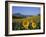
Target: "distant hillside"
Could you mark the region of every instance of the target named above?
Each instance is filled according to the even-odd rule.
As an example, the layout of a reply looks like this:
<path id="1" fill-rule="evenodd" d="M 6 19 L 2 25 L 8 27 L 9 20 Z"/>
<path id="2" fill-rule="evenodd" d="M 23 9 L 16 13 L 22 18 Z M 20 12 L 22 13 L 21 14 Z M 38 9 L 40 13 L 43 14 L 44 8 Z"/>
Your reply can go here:
<path id="1" fill-rule="evenodd" d="M 20 13 L 15 13 L 11 15 L 13 16 L 11 17 L 16 18 L 25 18 L 30 16 L 30 17 L 34 15 L 24 15 Z M 37 15 L 40 16 L 40 14 Z"/>
<path id="2" fill-rule="evenodd" d="M 13 15 L 13 16 L 20 17 L 28 17 L 33 15 L 24 15 L 20 13 L 16 13 L 14 14 Z"/>

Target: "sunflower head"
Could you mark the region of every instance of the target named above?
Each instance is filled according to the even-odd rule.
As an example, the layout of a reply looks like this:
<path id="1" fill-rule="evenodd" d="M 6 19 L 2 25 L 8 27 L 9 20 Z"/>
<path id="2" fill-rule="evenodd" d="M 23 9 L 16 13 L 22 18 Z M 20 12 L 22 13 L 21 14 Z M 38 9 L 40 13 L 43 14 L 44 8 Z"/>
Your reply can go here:
<path id="1" fill-rule="evenodd" d="M 22 24 L 25 29 L 28 29 L 29 23 L 28 19 L 24 20 L 23 20 Z"/>
<path id="2" fill-rule="evenodd" d="M 36 23 L 32 23 L 32 28 L 35 29 L 36 27 Z"/>
<path id="3" fill-rule="evenodd" d="M 36 23 L 35 19 L 32 19 L 32 27 L 33 29 L 36 28 Z"/>

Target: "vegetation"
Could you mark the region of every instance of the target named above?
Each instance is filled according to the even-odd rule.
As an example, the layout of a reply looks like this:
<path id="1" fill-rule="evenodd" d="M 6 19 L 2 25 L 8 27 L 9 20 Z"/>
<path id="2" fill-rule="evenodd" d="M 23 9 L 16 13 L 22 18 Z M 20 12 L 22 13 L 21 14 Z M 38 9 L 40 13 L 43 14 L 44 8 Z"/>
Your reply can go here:
<path id="1" fill-rule="evenodd" d="M 12 29 L 15 30 L 29 30 L 36 29 L 40 29 L 40 16 L 39 15 L 37 16 L 30 16 L 25 18 L 23 17 L 16 17 L 14 16 L 12 20 L 12 27 L 13 25 Z"/>

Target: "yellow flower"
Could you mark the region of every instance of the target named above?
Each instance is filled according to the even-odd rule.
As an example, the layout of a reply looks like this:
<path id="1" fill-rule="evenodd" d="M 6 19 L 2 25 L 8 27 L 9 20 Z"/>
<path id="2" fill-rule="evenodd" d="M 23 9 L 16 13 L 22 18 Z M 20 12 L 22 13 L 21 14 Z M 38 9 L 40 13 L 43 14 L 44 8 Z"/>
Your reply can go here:
<path id="1" fill-rule="evenodd" d="M 28 29 L 29 23 L 28 19 L 24 20 L 23 20 L 22 24 L 25 29 Z"/>
<path id="2" fill-rule="evenodd" d="M 36 28 L 36 23 L 35 19 L 32 19 L 32 25 L 33 29 Z"/>
<path id="3" fill-rule="evenodd" d="M 36 23 L 32 23 L 33 30 L 35 27 L 36 29 Z"/>

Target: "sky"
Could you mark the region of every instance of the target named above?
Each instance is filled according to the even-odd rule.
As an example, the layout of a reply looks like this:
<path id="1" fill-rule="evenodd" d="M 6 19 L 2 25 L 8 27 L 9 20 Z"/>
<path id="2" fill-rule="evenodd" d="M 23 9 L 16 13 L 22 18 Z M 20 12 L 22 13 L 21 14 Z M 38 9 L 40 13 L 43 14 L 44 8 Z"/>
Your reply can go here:
<path id="1" fill-rule="evenodd" d="M 35 15 L 40 14 L 40 7 L 23 7 L 17 6 L 13 6 L 12 8 L 12 12 L 13 14 L 18 13 L 20 13 L 24 15 Z"/>

